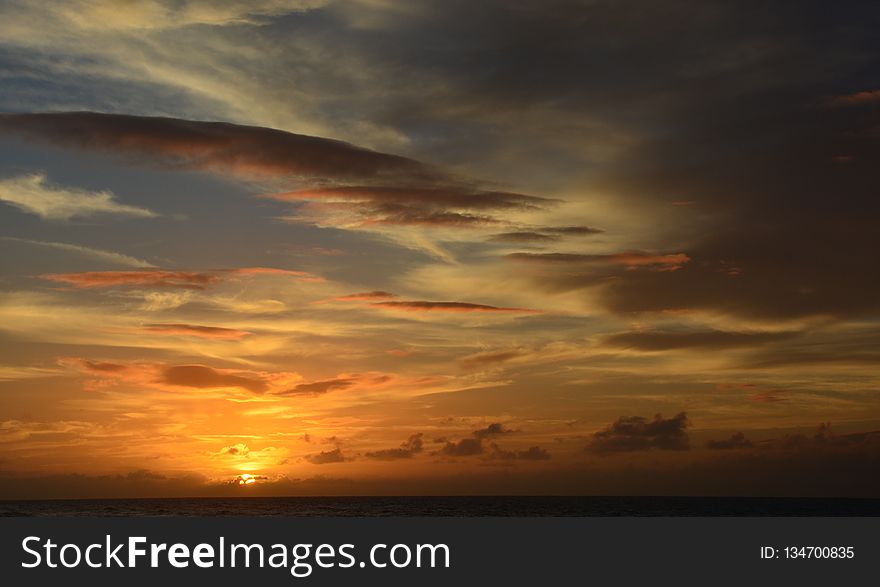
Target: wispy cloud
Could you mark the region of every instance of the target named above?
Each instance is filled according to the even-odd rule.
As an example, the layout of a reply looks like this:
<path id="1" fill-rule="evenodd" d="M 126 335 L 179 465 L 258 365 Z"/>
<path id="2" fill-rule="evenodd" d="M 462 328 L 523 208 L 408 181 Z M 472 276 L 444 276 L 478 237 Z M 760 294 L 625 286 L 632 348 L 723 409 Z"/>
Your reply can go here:
<path id="1" fill-rule="evenodd" d="M 605 264 L 620 265 L 626 267 L 657 267 L 671 269 L 675 269 L 690 261 L 689 256 L 683 253 L 665 254 L 658 254 L 639 251 L 630 251 L 621 253 L 607 254 L 550 253 L 529 253 L 525 252 L 513 253 L 506 256 L 512 260 L 546 263 L 585 264 Z"/>
<path id="2" fill-rule="evenodd" d="M 149 268 L 156 267 L 152 263 L 127 255 L 121 253 L 73 244 L 57 242 L 40 241 L 27 239 L 22 239 L 11 237 L 0 237 L 4 240 L 53 249 L 77 254 L 91 259 L 123 266 L 135 268 Z"/>
<path id="3" fill-rule="evenodd" d="M 156 324 L 147 324 L 143 326 L 143 330 L 150 333 L 162 335 L 177 336 L 190 336 L 199 338 L 229 340 L 237 340 L 250 335 L 250 332 L 234 329 L 220 327 L 197 325 L 178 323 L 158 323 Z"/>
<path id="4" fill-rule="evenodd" d="M 219 282 L 220 276 L 210 273 L 156 270 L 146 270 L 144 271 L 114 271 L 49 274 L 42 275 L 41 278 L 66 284 L 76 288 L 97 288 L 127 286 L 161 288 L 170 287 L 175 288 L 204 289 L 207 285 Z"/>
<path id="5" fill-rule="evenodd" d="M 113 193 L 108 191 L 91 192 L 87 190 L 54 186 L 48 182 L 46 174 L 37 173 L 0 180 L 0 201 L 14 206 L 25 212 L 36 215 L 44 220 L 55 221 L 63 221 L 78 217 L 90 217 L 100 215 L 110 215 L 145 218 L 157 217 L 156 213 L 145 208 L 123 204 L 117 201 Z"/>
<path id="6" fill-rule="evenodd" d="M 40 275 L 42 279 L 63 283 L 78 288 L 130 287 L 203 289 L 210 285 L 219 283 L 225 280 L 254 276 L 273 276 L 290 277 L 310 281 L 321 281 L 321 279 L 306 272 L 262 267 L 254 267 L 207 271 L 182 271 L 160 270 L 124 271 L 99 271 Z"/>

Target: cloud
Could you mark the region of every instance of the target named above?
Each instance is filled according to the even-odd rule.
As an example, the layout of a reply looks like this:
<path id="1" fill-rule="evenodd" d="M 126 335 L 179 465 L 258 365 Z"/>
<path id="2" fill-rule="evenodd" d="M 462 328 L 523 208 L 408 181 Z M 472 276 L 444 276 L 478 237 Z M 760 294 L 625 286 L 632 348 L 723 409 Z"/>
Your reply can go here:
<path id="1" fill-rule="evenodd" d="M 525 308 L 499 307 L 494 306 L 463 302 L 410 301 L 388 301 L 371 303 L 370 306 L 385 309 L 391 309 L 407 311 L 442 312 L 476 312 L 499 313 L 539 313 L 539 311 Z"/>
<path id="2" fill-rule="evenodd" d="M 289 276 L 308 281 L 318 281 L 322 279 L 305 272 L 262 267 L 250 267 L 204 272 L 159 270 L 127 271 L 99 271 L 40 275 L 42 279 L 64 283 L 76 288 L 131 287 L 158 288 L 179 288 L 199 290 L 204 289 L 209 285 L 220 283 L 225 280 L 253 276 Z"/>
<path id="3" fill-rule="evenodd" d="M 124 371 L 128 368 L 126 365 L 107 362 L 82 361 L 82 364 L 85 369 L 96 372 L 114 373 Z"/>
<path id="4" fill-rule="evenodd" d="M 236 340 L 250 335 L 250 332 L 235 329 L 178 323 L 158 323 L 154 324 L 147 324 L 142 327 L 145 331 L 156 334 L 179 336 L 188 336 L 211 339 L 232 340 Z"/>
<path id="5" fill-rule="evenodd" d="M 545 227 L 541 229 L 544 232 L 548 232 L 561 235 L 578 236 L 592 235 L 604 233 L 605 231 L 598 228 L 587 226 L 561 226 L 557 227 Z"/>
<path id="6" fill-rule="evenodd" d="M 455 442 L 447 442 L 436 454 L 453 457 L 464 457 L 478 455 L 483 453 L 483 447 L 481 438 L 465 438 Z"/>
<path id="7" fill-rule="evenodd" d="M 514 431 L 507 428 L 501 423 L 491 423 L 485 428 L 474 431 L 473 435 L 477 438 L 481 439 L 514 433 Z"/>
<path id="8" fill-rule="evenodd" d="M 652 331 L 625 332 L 607 336 L 603 341 L 603 345 L 607 346 L 645 351 L 658 351 L 693 348 L 720 349 L 743 347 L 750 347 L 791 338 L 797 336 L 797 332 L 733 332 L 710 330 L 691 332 Z"/>
<path id="9" fill-rule="evenodd" d="M 247 180 L 261 178 L 306 180 L 317 185 L 309 188 L 265 195 L 261 197 L 297 204 L 296 214 L 288 219 L 342 227 L 356 226 L 403 225 L 465 227 L 495 224 L 501 221 L 484 211 L 513 211 L 536 210 L 559 201 L 524 194 L 479 188 L 415 160 L 361 148 L 344 142 L 261 127 L 166 118 L 80 112 L 60 113 L 0 114 L 0 131 L 71 148 L 96 150 L 127 157 L 128 161 L 226 174 Z M 379 185 L 323 185 L 356 182 L 374 181 Z"/>
<path id="10" fill-rule="evenodd" d="M 396 295 L 385 291 L 371 291 L 369 292 L 365 292 L 349 294 L 333 298 L 334 301 L 367 301 L 396 298 Z"/>
<path id="11" fill-rule="evenodd" d="M 726 439 L 718 440 L 710 440 L 706 442 L 706 447 L 713 450 L 727 450 L 747 448 L 751 448 L 755 445 L 749 440 L 748 440 L 742 432 L 736 432 Z"/>
<path id="12" fill-rule="evenodd" d="M 246 444 L 239 443 L 229 446 L 223 447 L 218 454 L 224 455 L 241 456 L 246 457 L 250 452 L 249 448 Z"/>
<path id="13" fill-rule="evenodd" d="M 70 367 L 83 374 L 96 378 L 97 381 L 86 381 L 84 386 L 88 387 L 93 383 L 100 387 L 112 384 L 129 384 L 138 388 L 145 387 L 177 392 L 182 388 L 217 390 L 231 388 L 243 390 L 256 394 L 268 392 L 274 393 L 287 388 L 294 382 L 303 379 L 296 372 L 278 371 L 271 372 L 216 368 L 200 364 L 170 364 L 162 363 L 93 361 L 78 357 L 62 357 L 56 360 L 59 365 Z"/>
<path id="14" fill-rule="evenodd" d="M 686 428 L 690 425 L 685 411 L 675 416 L 667 419 L 658 414 L 651 420 L 640 416 L 621 417 L 608 427 L 593 434 L 587 449 L 594 452 L 603 453 L 638 451 L 654 449 L 667 450 L 684 450 L 690 448 L 689 439 Z"/>
<path id="15" fill-rule="evenodd" d="M 367 458 L 377 460 L 391 460 L 408 459 L 423 451 L 423 433 L 417 433 L 412 435 L 404 442 L 398 448 L 384 449 L 376 451 L 367 452 L 363 455 Z"/>
<path id="16" fill-rule="evenodd" d="M 218 275 L 209 273 L 157 270 L 148 270 L 144 271 L 114 271 L 50 274 L 40 275 L 42 279 L 63 283 L 76 288 L 96 288 L 125 286 L 159 288 L 169 287 L 174 288 L 203 289 L 208 285 L 222 281 Z"/>
<path id="17" fill-rule="evenodd" d="M 524 231 L 515 231 L 496 234 L 489 237 L 489 242 L 519 243 L 550 242 L 559 240 L 565 236 L 585 236 L 599 234 L 605 232 L 600 229 L 587 226 L 560 226 L 558 227 L 541 227 L 536 229 Z"/>
<path id="18" fill-rule="evenodd" d="M 135 268 L 150 268 L 155 266 L 147 261 L 119 253 L 85 246 L 66 243 L 41 241 L 8 237 L 0 237 L 3 240 L 48 248 L 77 254 L 94 260 Z"/>
<path id="19" fill-rule="evenodd" d="M 140 0 L 127 6 L 121 11 L 117 0 L 73 0 L 56 6 L 46 6 L 38 13 L 41 18 L 58 19 L 64 22 L 70 27 L 93 33 L 105 31 L 139 31 L 176 29 L 198 25 L 219 26 L 262 23 L 266 17 L 277 16 L 318 7 L 325 3 L 321 0 L 230 0 L 220 3 L 204 0 Z"/>
<path id="20" fill-rule="evenodd" d="M 311 396 L 322 395 L 332 391 L 346 389 L 354 385 L 357 381 L 357 377 L 348 377 L 345 376 L 332 379 L 299 384 L 289 390 L 279 392 L 279 395 L 292 396 Z"/>
<path id="21" fill-rule="evenodd" d="M 514 243 L 549 242 L 559 240 L 559 235 L 550 235 L 537 232 L 527 231 L 518 231 L 516 232 L 508 232 L 491 235 L 488 240 L 491 242 Z"/>
<path id="22" fill-rule="evenodd" d="M 524 355 L 522 351 L 515 349 L 514 350 L 496 351 L 478 353 L 462 358 L 459 362 L 462 367 L 467 368 L 479 368 L 494 364 L 503 363 Z"/>
<path id="23" fill-rule="evenodd" d="M 126 157 L 132 162 L 144 162 L 174 168 L 208 171 L 247 178 L 377 179 L 388 176 L 407 179 L 435 180 L 440 176 L 427 166 L 414 160 L 360 148 L 344 142 L 261 127 L 215 122 L 201 122 L 170 118 L 135 116 L 86 112 L 0 114 L 0 130 L 70 148 L 95 150 Z"/>
<path id="24" fill-rule="evenodd" d="M 314 454 L 306 455 L 304 458 L 309 462 L 316 465 L 339 463 L 343 462 L 347 460 L 339 447 L 335 449 L 330 451 L 324 451 Z"/>
<path id="25" fill-rule="evenodd" d="M 856 106 L 880 102 L 880 89 L 875 89 L 873 90 L 866 90 L 857 92 L 847 95 L 837 97 L 833 99 L 832 104 L 839 106 Z"/>
<path id="26" fill-rule="evenodd" d="M 442 187 L 354 186 L 306 189 L 263 196 L 263 197 L 283 201 L 326 201 L 351 204 L 364 203 L 376 206 L 380 206 L 385 204 L 434 208 L 472 210 L 536 209 L 556 202 L 550 199 L 516 193 L 482 190 L 464 187 L 446 186 Z"/>
<path id="27" fill-rule="evenodd" d="M 256 276 L 260 275 L 281 276 L 289 276 L 307 278 L 314 280 L 321 280 L 308 272 L 267 267 L 242 267 L 244 268 L 227 269 L 220 271 L 227 274 L 237 276 Z"/>
<path id="28" fill-rule="evenodd" d="M 452 180 L 446 180 L 441 185 L 377 186 L 347 186 L 314 188 L 267 195 L 261 197 L 287 202 L 299 203 L 298 218 L 313 221 L 319 224 L 368 226 L 375 225 L 401 225 L 470 227 L 495 224 L 501 220 L 485 212 L 537 210 L 558 201 L 517 193 L 481 189 Z"/>
<path id="29" fill-rule="evenodd" d="M 547 450 L 537 446 L 532 446 L 524 450 L 516 450 L 512 451 L 503 449 L 498 445 L 494 443 L 491 446 L 492 450 L 489 455 L 489 459 L 512 460 L 520 460 L 535 461 L 548 460 L 552 457 Z"/>
<path id="30" fill-rule="evenodd" d="M 78 217 L 90 217 L 100 215 L 111 215 L 144 218 L 157 217 L 156 213 L 144 208 L 119 203 L 110 191 L 91 192 L 83 189 L 55 187 L 48 183 L 46 174 L 39 173 L 0 180 L 0 201 L 14 206 L 25 212 L 39 216 L 42 220 L 63 221 Z M 2 118 L 0 118 L 0 129 L 2 129 Z"/>
<path id="31" fill-rule="evenodd" d="M 223 371 L 202 365 L 180 365 L 165 368 L 161 375 L 161 382 L 169 385 L 185 387 L 213 389 L 219 388 L 238 387 L 256 393 L 263 393 L 268 387 L 267 383 L 259 379 L 241 376 L 227 371 Z"/>
<path id="32" fill-rule="evenodd" d="M 484 428 L 473 431 L 471 437 L 467 437 L 455 442 L 442 439 L 438 439 L 437 442 L 445 442 L 444 446 L 438 451 L 431 454 L 453 457 L 463 457 L 483 454 L 484 450 L 483 440 L 513 433 L 514 431 L 507 428 L 501 423 L 491 423 Z"/>
<path id="33" fill-rule="evenodd" d="M 631 251 L 614 254 L 586 254 L 564 253 L 512 253 L 506 256 L 512 260 L 546 263 L 577 263 L 590 264 L 594 263 L 618 265 L 630 268 L 639 267 L 658 267 L 662 270 L 673 270 L 681 267 L 691 259 L 684 253 L 666 254 L 656 254 L 637 251 Z"/>

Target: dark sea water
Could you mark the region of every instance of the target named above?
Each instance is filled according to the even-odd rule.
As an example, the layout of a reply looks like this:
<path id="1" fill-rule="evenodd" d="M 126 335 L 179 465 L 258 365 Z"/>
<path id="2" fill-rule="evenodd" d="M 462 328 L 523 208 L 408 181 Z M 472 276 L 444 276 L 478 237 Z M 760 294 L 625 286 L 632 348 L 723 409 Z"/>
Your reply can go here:
<path id="1" fill-rule="evenodd" d="M 477 497 L 356 497 L 206 498 L 55 500 L 25 501 L 0 501 L 0 517 L 19 516 L 35 516 L 212 517 L 221 516 L 274 517 L 357 516 L 368 517 L 403 516 L 509 517 L 513 516 L 546 517 L 601 516 L 880 516 L 880 499 L 771 498 L 727 497 L 614 497 L 580 496 L 554 497 L 483 496 Z"/>

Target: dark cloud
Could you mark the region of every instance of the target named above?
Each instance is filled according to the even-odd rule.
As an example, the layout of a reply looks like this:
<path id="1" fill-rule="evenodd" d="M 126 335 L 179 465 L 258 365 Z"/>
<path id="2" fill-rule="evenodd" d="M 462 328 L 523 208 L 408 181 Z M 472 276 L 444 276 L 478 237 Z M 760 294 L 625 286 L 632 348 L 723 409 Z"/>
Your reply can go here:
<path id="1" fill-rule="evenodd" d="M 747 448 L 751 448 L 754 446 L 753 442 L 746 438 L 742 432 L 736 432 L 726 439 L 716 440 L 710 440 L 706 442 L 706 447 L 713 450 L 727 450 Z"/>
<path id="2" fill-rule="evenodd" d="M 489 237 L 489 241 L 496 242 L 516 243 L 549 242 L 560 240 L 564 236 L 578 236 L 593 235 L 605 232 L 601 229 L 585 226 L 562 226 L 560 227 L 543 227 L 525 231 L 515 231 L 496 234 Z"/>
<path id="3" fill-rule="evenodd" d="M 227 484 L 231 486 L 250 486 L 256 483 L 260 483 L 269 481 L 270 477 L 263 475 L 253 475 L 248 474 L 244 475 L 239 475 L 228 481 Z"/>
<path id="4" fill-rule="evenodd" d="M 830 423 L 826 422 L 819 425 L 812 435 L 800 433 L 788 434 L 778 439 L 771 439 L 762 443 L 760 448 L 781 449 L 789 449 L 801 451 L 834 451 L 856 449 L 880 449 L 880 431 L 873 431 L 843 434 L 838 435 L 834 432 Z"/>
<path id="5" fill-rule="evenodd" d="M 360 216 L 360 224 L 388 224 L 467 227 L 499 223 L 492 215 L 473 211 L 535 209 L 552 204 L 554 200 L 516 193 L 483 189 L 412 159 L 369 150 L 336 140 L 296 134 L 268 128 L 214 122 L 82 112 L 51 113 L 0 114 L 0 131 L 75 149 L 91 149 L 124 156 L 131 162 L 156 164 L 176 168 L 216 172 L 245 178 L 264 177 L 305 180 L 318 186 L 305 189 L 268 195 L 262 197 L 299 204 L 298 213 L 309 212 L 325 218 L 337 209 Z M 326 187 L 320 184 L 365 180 L 394 182 L 390 185 L 355 185 Z"/>
<path id="6" fill-rule="evenodd" d="M 389 177 L 429 180 L 438 179 L 438 174 L 427 166 L 414 160 L 360 148 L 344 142 L 259 127 L 216 122 L 205 122 L 166 118 L 80 112 L 0 114 L 0 130 L 74 149 L 90 149 L 127 157 L 131 161 L 146 162 L 188 169 L 194 169 L 246 176 L 345 178 L 357 179 Z"/>
<path id="7" fill-rule="evenodd" d="M 538 311 L 524 308 L 500 307 L 495 306 L 463 302 L 427 301 L 389 301 L 369 304 L 374 307 L 410 311 L 445 312 L 477 312 L 500 313 L 535 313 Z"/>
<path id="8" fill-rule="evenodd" d="M 604 233 L 605 231 L 598 228 L 586 226 L 561 226 L 559 227 L 545 227 L 541 229 L 542 231 L 560 235 L 577 236 L 592 235 Z"/>
<path id="9" fill-rule="evenodd" d="M 281 392 L 278 395 L 294 396 L 299 395 L 308 396 L 321 395 L 329 392 L 348 388 L 355 384 L 356 379 L 345 377 L 299 384 L 289 390 Z"/>
<path id="10" fill-rule="evenodd" d="M 688 256 L 682 253 L 666 254 L 657 254 L 638 251 L 630 251 L 613 254 L 586 254 L 564 253 L 510 253 L 507 258 L 519 261 L 558 264 L 603 264 L 618 265 L 626 267 L 654 267 L 660 270 L 677 270 L 690 260 Z"/>
<path id="11" fill-rule="evenodd" d="M 640 451 L 653 449 L 666 450 L 686 450 L 690 447 L 688 434 L 686 430 L 689 425 L 689 421 L 684 411 L 666 420 L 659 413 L 652 419 L 637 416 L 621 417 L 606 428 L 595 433 L 587 447 L 591 451 L 601 453 Z"/>
<path id="12" fill-rule="evenodd" d="M 369 60 L 443 82 L 443 95 L 414 91 L 402 82 L 393 95 L 382 93 L 381 120 L 415 139 L 414 148 L 451 162 L 497 170 L 499 177 L 550 178 L 574 192 L 609 194 L 657 229 L 660 245 L 692 259 L 673 272 L 615 270 L 571 276 L 571 268 L 549 268 L 534 277 L 538 287 L 573 290 L 601 287 L 601 304 L 617 313 L 684 311 L 719 312 L 739 317 L 778 320 L 817 316 L 843 318 L 876 316 L 880 310 L 880 274 L 869 269 L 878 265 L 880 200 L 875 197 L 876 169 L 880 148 L 876 115 L 880 14 L 871 2 L 845 2 L 830 13 L 820 2 L 786 2 L 768 10 L 760 4 L 710 0 L 695 10 L 691 1 L 675 0 L 645 4 L 632 1 L 561 1 L 534 4 L 492 2 L 425 2 L 413 11 L 386 11 L 379 29 L 350 42 L 368 50 Z M 400 59 L 399 46 L 418 47 Z M 522 242 L 541 242 L 540 237 L 524 234 Z"/>
<path id="13" fill-rule="evenodd" d="M 514 243 L 549 242 L 559 240 L 560 237 L 556 235 L 550 235 L 537 232 L 527 231 L 522 231 L 518 232 L 511 232 L 501 233 L 490 236 L 488 240 L 492 242 Z"/>
<path id="14" fill-rule="evenodd" d="M 485 427 L 485 428 L 473 431 L 474 436 L 481 439 L 504 435 L 513 433 L 514 431 L 506 427 L 501 423 L 492 423 Z"/>
<path id="15" fill-rule="evenodd" d="M 482 454 L 484 449 L 481 438 L 465 438 L 455 442 L 448 441 L 437 454 L 453 457 L 464 457 Z"/>
<path id="16" fill-rule="evenodd" d="M 156 324 L 147 324 L 142 327 L 145 331 L 157 334 L 192 336 L 202 338 L 228 340 L 234 340 L 242 338 L 249 335 L 249 332 L 229 328 L 187 324 L 179 323 L 158 323 Z"/>
<path id="17" fill-rule="evenodd" d="M 162 373 L 161 382 L 171 385 L 196 388 L 213 388 L 236 387 L 257 393 L 261 393 L 267 389 L 267 385 L 264 381 L 224 372 L 202 365 L 179 365 L 165 368 Z"/>
<path id="18" fill-rule="evenodd" d="M 412 458 L 416 454 L 422 452 L 423 448 L 423 433 L 418 433 L 412 435 L 404 442 L 398 448 L 384 449 L 376 451 L 367 452 L 363 455 L 367 458 L 378 460 L 395 460 Z"/>
<path id="19" fill-rule="evenodd" d="M 461 227 L 473 227 L 495 224 L 500 221 L 490 215 L 478 215 L 456 211 L 428 210 L 420 207 L 395 204 L 386 204 L 358 210 L 364 218 L 362 223 L 377 225 L 403 225 Z"/>
<path id="20" fill-rule="evenodd" d="M 793 332 L 733 332 L 711 330 L 711 331 L 682 332 L 660 331 L 647 331 L 627 332 L 611 335 L 602 340 L 605 346 L 646 351 L 657 351 L 692 348 L 721 349 L 740 347 L 750 347 L 791 338 L 798 334 Z"/>
<path id="21" fill-rule="evenodd" d="M 316 465 L 339 463 L 343 462 L 347 460 L 339 447 L 335 449 L 330 451 L 324 451 L 314 454 L 306 455 L 304 458 L 309 462 Z"/>
<path id="22" fill-rule="evenodd" d="M 459 457 L 479 455 L 484 453 L 483 440 L 514 433 L 514 431 L 505 427 L 502 423 L 491 423 L 484 428 L 473 431 L 471 437 L 464 438 L 456 442 L 438 439 L 434 442 L 445 442 L 444 446 L 439 451 L 431 454 L 438 454 L 444 456 Z"/>
<path id="23" fill-rule="evenodd" d="M 489 459 L 512 460 L 520 460 L 535 461 L 548 460 L 552 457 L 547 450 L 537 446 L 532 446 L 525 450 L 517 450 L 511 451 L 503 449 L 494 442 L 491 446 L 491 451 L 489 455 Z"/>

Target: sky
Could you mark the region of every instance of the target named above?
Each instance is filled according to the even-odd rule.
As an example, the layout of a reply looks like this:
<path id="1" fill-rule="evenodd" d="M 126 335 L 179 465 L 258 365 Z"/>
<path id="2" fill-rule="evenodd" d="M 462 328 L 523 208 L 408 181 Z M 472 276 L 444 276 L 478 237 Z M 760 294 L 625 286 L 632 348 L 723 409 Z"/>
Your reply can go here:
<path id="1" fill-rule="evenodd" d="M 0 0 L 0 473 L 0 498 L 222 495 L 597 494 L 880 496 L 880 374 L 880 181 L 880 8 L 873 2 L 632 1 L 290 0 L 231 1 L 181 0 L 32 2 Z"/>

